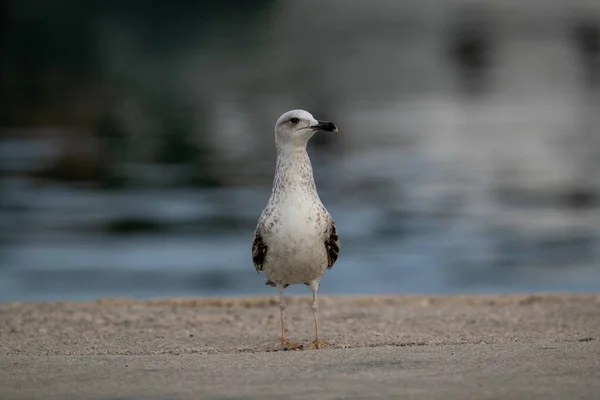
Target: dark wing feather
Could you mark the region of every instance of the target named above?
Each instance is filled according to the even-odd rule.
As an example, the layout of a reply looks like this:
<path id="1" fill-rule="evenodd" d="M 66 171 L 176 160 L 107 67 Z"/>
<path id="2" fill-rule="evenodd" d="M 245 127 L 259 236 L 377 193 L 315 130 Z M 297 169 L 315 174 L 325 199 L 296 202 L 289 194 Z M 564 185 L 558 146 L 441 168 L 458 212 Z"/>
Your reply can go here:
<path id="1" fill-rule="evenodd" d="M 263 270 L 263 266 L 266 256 L 267 251 L 267 247 L 265 243 L 261 234 L 260 229 L 257 229 L 255 235 L 253 242 L 252 249 L 252 257 L 255 268 L 257 272 Z"/>
<path id="2" fill-rule="evenodd" d="M 328 264 L 327 268 L 330 269 L 332 268 L 338 257 L 340 251 L 341 245 L 336 229 L 333 219 L 329 225 L 329 229 L 326 238 L 325 242 L 325 246 L 327 251 L 328 260 Z"/>

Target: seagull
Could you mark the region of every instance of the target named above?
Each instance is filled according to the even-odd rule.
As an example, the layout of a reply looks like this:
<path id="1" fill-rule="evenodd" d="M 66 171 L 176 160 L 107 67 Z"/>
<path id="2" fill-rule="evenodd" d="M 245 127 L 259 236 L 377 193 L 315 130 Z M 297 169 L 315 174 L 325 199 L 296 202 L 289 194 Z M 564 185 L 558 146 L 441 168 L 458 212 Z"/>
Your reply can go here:
<path id="1" fill-rule="evenodd" d="M 271 195 L 258 221 L 252 247 L 252 255 L 253 263 L 257 271 L 263 271 L 267 280 L 265 285 L 277 287 L 279 294 L 281 326 L 281 343 L 286 350 L 300 350 L 304 347 L 286 340 L 283 289 L 292 284 L 305 284 L 312 290 L 313 298 L 312 308 L 316 334 L 315 340 L 306 348 L 311 349 L 323 349 L 325 345 L 319 334 L 317 291 L 322 277 L 327 269 L 331 269 L 336 261 L 341 247 L 334 222 L 319 198 L 307 149 L 308 140 L 318 131 L 338 132 L 337 126 L 333 122 L 317 121 L 309 112 L 302 110 L 291 110 L 280 116 L 275 125 L 275 139 L 277 154 L 276 168 Z"/>

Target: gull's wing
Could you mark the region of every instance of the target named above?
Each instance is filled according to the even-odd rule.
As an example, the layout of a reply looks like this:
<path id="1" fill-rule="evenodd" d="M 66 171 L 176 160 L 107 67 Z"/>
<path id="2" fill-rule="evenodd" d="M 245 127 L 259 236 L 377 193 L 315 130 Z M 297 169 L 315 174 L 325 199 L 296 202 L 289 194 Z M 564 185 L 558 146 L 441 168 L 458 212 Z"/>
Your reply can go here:
<path id="1" fill-rule="evenodd" d="M 339 238 L 337 234 L 336 228 L 333 220 L 330 220 L 330 223 L 328 225 L 325 242 L 324 242 L 327 253 L 328 260 L 328 264 L 327 268 L 330 269 L 332 268 L 338 257 L 341 246 Z"/>
<path id="2" fill-rule="evenodd" d="M 252 246 L 252 257 L 255 268 L 257 272 L 263 270 L 263 266 L 266 256 L 267 251 L 267 247 L 264 241 L 260 231 L 260 227 L 257 227 L 254 238 Z"/>

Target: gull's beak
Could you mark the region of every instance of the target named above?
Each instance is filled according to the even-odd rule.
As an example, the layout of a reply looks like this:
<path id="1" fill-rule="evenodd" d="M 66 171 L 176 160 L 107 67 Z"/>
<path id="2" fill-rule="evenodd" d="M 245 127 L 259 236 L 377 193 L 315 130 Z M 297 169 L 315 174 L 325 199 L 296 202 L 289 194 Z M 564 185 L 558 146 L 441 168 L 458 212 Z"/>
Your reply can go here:
<path id="1" fill-rule="evenodd" d="M 316 131 L 325 131 L 338 132 L 337 126 L 334 123 L 325 121 L 318 121 L 317 125 L 310 126 Z"/>

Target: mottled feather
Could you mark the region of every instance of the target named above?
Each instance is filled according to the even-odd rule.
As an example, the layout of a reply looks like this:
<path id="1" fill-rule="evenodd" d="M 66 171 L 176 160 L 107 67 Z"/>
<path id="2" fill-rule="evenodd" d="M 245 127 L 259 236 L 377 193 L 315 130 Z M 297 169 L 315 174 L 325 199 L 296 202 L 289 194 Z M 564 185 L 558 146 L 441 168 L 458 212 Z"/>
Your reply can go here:
<path id="1" fill-rule="evenodd" d="M 331 269 L 336 261 L 339 255 L 341 245 L 336 229 L 333 219 L 330 224 L 329 229 L 325 243 L 326 251 L 327 249 L 328 264 L 327 268 Z"/>
<path id="2" fill-rule="evenodd" d="M 255 268 L 257 271 L 262 271 L 267 252 L 267 247 L 265 243 L 261 234 L 260 229 L 256 229 L 255 235 L 252 246 L 252 257 Z"/>

